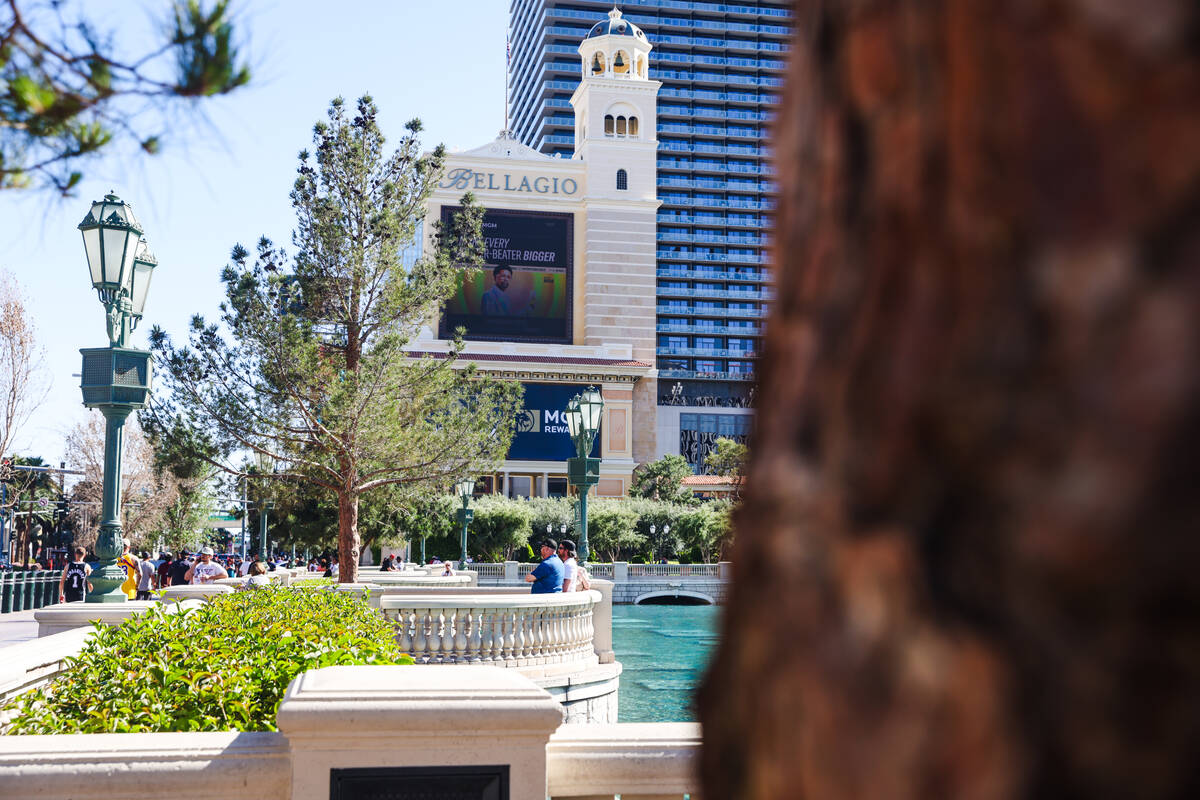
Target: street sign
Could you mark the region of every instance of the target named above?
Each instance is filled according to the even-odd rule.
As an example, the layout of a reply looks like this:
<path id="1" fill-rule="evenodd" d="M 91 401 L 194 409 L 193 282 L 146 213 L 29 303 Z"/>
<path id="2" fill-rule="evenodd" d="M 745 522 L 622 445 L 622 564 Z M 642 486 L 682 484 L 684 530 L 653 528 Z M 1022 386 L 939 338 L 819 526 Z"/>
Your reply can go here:
<path id="1" fill-rule="evenodd" d="M 45 508 L 49 505 L 49 501 L 46 497 L 37 498 L 36 503 L 39 508 Z"/>

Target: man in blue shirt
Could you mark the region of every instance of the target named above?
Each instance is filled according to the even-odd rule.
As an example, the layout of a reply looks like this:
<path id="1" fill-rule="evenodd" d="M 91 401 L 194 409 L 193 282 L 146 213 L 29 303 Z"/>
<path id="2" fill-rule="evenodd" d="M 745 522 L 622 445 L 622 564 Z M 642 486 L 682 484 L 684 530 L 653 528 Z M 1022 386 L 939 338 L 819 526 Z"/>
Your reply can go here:
<path id="1" fill-rule="evenodd" d="M 532 583 L 531 594 L 546 593 L 558 593 L 562 591 L 565 570 L 563 563 L 556 554 L 557 550 L 557 542 L 552 539 L 546 539 L 540 545 L 542 562 L 525 578 L 526 582 Z"/>

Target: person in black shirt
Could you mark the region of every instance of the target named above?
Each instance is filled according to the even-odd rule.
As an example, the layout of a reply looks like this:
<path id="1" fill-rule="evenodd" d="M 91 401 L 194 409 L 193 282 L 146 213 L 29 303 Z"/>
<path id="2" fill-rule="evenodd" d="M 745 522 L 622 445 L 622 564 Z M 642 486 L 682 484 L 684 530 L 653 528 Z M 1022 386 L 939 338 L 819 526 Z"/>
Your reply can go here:
<path id="1" fill-rule="evenodd" d="M 90 566 L 84 562 L 85 548 L 77 547 L 74 552 L 76 559 L 65 567 L 60 578 L 60 602 L 78 602 L 84 600 L 87 592 L 93 588 L 87 578 L 92 571 Z"/>
<path id="2" fill-rule="evenodd" d="M 170 572 L 170 585 L 175 586 L 188 584 L 187 573 L 190 567 L 187 558 L 189 554 L 184 550 L 175 561 L 171 563 Z"/>

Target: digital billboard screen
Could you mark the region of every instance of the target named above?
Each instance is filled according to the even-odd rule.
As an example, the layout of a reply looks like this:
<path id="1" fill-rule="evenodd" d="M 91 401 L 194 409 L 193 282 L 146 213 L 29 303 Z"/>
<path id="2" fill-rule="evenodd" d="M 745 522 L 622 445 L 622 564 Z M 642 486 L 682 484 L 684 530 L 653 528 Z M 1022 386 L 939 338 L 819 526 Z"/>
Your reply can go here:
<path id="1" fill-rule="evenodd" d="M 460 270 L 455 291 L 444 308 L 438 334 L 447 339 L 460 326 L 466 329 L 465 338 L 478 340 L 571 343 L 573 248 L 573 214 L 502 209 L 486 209 L 482 223 L 485 243 L 485 268 Z M 442 206 L 442 223 L 449 226 L 453 214 L 462 210 L 459 206 Z"/>
<path id="2" fill-rule="evenodd" d="M 566 408 L 571 399 L 584 391 L 586 387 L 581 385 L 559 384 L 523 383 L 524 393 L 523 409 L 518 415 L 513 439 L 508 454 L 509 460 L 563 461 L 576 455 L 575 448 L 570 436 L 566 420 Z M 598 457 L 600 452 L 600 436 L 596 435 L 589 457 Z"/>

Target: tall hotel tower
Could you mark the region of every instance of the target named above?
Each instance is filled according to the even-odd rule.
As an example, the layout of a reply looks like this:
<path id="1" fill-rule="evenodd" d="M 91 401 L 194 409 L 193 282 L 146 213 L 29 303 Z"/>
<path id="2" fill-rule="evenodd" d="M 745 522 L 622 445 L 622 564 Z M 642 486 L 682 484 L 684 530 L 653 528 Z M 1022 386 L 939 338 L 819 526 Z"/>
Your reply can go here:
<path id="1" fill-rule="evenodd" d="M 620 4 L 623 17 L 639 27 L 652 44 L 648 78 L 660 81 L 657 127 L 657 194 L 662 203 L 657 212 L 656 284 L 657 454 L 681 453 L 697 466 L 717 437 L 743 438 L 749 431 L 751 390 L 770 292 L 766 268 L 773 186 L 767 148 L 768 125 L 779 98 L 792 25 L 790 3 L 765 0 L 740 5 L 672 0 L 629 0 Z M 580 82 L 577 48 L 599 22 L 607 24 L 611 3 L 600 0 L 510 0 L 510 126 L 516 139 L 540 152 L 567 158 L 588 156 L 577 148 L 570 98 Z"/>

